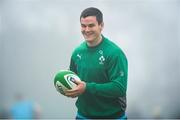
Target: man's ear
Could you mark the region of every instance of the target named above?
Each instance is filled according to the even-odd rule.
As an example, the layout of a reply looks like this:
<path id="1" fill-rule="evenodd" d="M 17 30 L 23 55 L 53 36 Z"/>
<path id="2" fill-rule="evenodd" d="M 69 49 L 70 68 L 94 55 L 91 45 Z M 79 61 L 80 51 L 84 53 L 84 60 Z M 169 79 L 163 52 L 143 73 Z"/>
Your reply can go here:
<path id="1" fill-rule="evenodd" d="M 101 31 L 102 31 L 104 27 L 104 23 L 103 21 L 100 25 L 101 29 L 100 27 Z"/>

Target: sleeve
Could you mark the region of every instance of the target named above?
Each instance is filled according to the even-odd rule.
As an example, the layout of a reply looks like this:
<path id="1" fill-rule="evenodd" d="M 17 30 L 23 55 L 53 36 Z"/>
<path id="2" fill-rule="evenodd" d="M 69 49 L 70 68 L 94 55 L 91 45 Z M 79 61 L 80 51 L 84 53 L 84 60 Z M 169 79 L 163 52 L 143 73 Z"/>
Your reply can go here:
<path id="1" fill-rule="evenodd" d="M 70 60 L 70 64 L 69 69 L 70 70 L 76 73 L 77 75 L 77 67 L 73 58 L 73 55 L 72 55 Z"/>
<path id="2" fill-rule="evenodd" d="M 121 97 L 126 95 L 127 85 L 127 78 L 128 72 L 127 68 L 128 68 L 127 60 L 123 52 L 118 52 L 119 54 L 115 53 L 117 54 L 115 55 L 110 58 L 109 59 L 107 65 L 107 75 L 110 81 L 110 82 L 105 83 L 101 84 L 93 83 L 87 83 L 86 86 L 86 91 L 96 95 L 107 97 Z"/>

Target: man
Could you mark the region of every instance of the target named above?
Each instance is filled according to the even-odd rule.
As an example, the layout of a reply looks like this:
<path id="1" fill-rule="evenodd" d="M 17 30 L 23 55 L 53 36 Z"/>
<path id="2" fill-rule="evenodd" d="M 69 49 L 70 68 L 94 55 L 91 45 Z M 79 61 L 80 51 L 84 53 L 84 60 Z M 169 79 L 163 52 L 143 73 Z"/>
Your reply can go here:
<path id="1" fill-rule="evenodd" d="M 27 119 L 29 120 L 34 119 L 38 119 L 40 118 L 41 110 L 39 104 L 33 102 L 28 100 L 25 100 L 22 94 L 16 94 L 15 98 L 16 100 L 15 105 L 14 103 L 10 111 L 10 115 L 11 119 L 20 120 L 25 119 L 23 120 Z"/>
<path id="2" fill-rule="evenodd" d="M 78 110 L 77 114 L 76 119 L 88 119 L 99 118 L 104 119 L 102 118 L 117 119 L 126 119 L 125 113 L 126 107 L 126 101 L 127 79 L 127 60 L 124 54 L 121 49 L 107 38 L 102 35 L 101 33 L 104 26 L 103 19 L 103 15 L 101 11 L 96 8 L 91 7 L 84 10 L 81 14 L 80 19 L 81 27 L 81 31 L 85 39 L 85 40 L 80 46 L 76 48 L 72 55 L 70 65 L 70 70 L 75 72 L 81 79 L 83 81 L 75 81 L 77 85 L 76 89 L 65 91 L 65 95 L 69 97 L 78 97 L 76 104 Z"/>

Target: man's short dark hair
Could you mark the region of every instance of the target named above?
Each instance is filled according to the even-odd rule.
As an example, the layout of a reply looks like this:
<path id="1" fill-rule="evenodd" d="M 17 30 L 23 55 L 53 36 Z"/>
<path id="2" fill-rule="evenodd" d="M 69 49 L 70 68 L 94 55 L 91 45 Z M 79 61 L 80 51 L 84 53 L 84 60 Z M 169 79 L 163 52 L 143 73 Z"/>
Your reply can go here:
<path id="1" fill-rule="evenodd" d="M 88 7 L 90 8 L 85 8 L 87 9 L 83 10 L 80 16 L 80 20 L 81 18 L 85 18 L 89 16 L 95 16 L 98 23 L 99 24 L 101 24 L 103 21 L 103 16 L 102 12 L 98 9 L 93 7 Z"/>

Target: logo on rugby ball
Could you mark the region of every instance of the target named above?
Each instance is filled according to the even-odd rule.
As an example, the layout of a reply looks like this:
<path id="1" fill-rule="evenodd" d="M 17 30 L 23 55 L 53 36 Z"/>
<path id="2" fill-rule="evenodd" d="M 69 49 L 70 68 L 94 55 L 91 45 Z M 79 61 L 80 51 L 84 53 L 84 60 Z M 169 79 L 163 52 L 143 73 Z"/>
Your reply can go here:
<path id="1" fill-rule="evenodd" d="M 63 70 L 59 71 L 56 75 L 54 79 L 54 84 L 57 91 L 64 95 L 64 91 L 66 90 L 75 88 L 77 86 L 75 82 L 73 81 L 77 80 L 81 80 L 80 79 L 74 72 L 67 70 Z"/>

